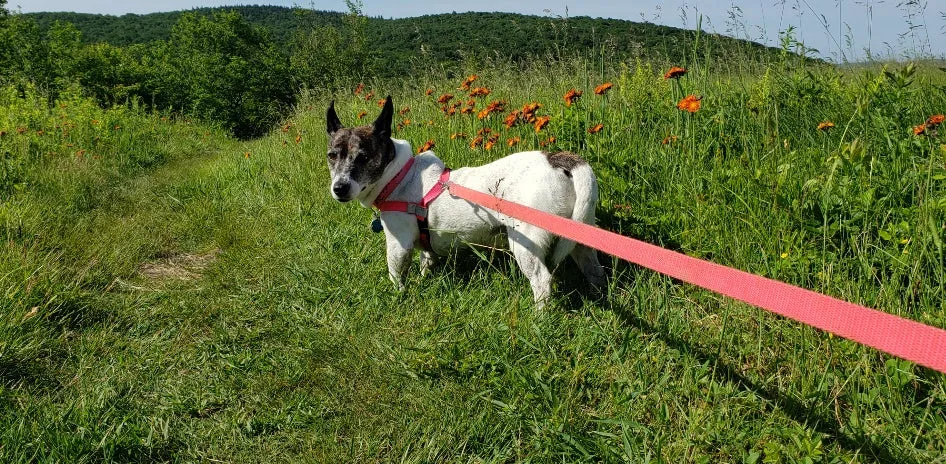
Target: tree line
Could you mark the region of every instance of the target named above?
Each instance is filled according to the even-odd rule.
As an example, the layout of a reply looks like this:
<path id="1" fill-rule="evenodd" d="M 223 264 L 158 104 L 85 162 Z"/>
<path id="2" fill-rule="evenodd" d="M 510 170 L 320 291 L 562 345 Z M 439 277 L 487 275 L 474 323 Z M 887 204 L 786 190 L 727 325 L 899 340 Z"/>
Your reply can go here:
<path id="1" fill-rule="evenodd" d="M 659 58 L 682 63 L 699 47 L 699 53 L 720 57 L 737 54 L 758 59 L 774 52 L 756 43 L 650 24 L 608 19 L 543 17 L 503 13 L 456 13 L 401 19 L 368 18 L 361 14 L 359 2 L 348 2 L 349 12 L 343 13 L 265 6 L 204 8 L 181 12 L 115 16 L 68 13 L 11 14 L 2 0 L 0 4 L 0 55 L 0 85 L 36 86 L 52 99 L 64 88 L 77 85 L 104 106 L 123 104 L 132 98 L 153 108 L 179 112 L 219 124 L 238 137 L 252 137 L 267 132 L 292 106 L 301 89 L 329 89 L 370 78 L 395 78 L 434 68 L 455 72 L 479 59 L 500 59 L 524 65 L 537 58 L 566 59 L 573 54 L 607 57 L 612 63 L 636 57 Z"/>

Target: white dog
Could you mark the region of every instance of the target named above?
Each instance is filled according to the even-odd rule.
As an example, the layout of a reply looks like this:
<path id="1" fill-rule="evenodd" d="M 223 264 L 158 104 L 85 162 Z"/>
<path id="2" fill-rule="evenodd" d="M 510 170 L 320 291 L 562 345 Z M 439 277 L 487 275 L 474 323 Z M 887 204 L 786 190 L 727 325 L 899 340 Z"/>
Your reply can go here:
<path id="1" fill-rule="evenodd" d="M 536 303 L 540 307 L 546 303 L 551 293 L 551 271 L 567 256 L 571 256 L 592 285 L 599 286 L 605 281 L 605 273 L 594 250 L 569 240 L 559 238 L 547 231 L 441 192 L 447 179 L 460 185 L 561 216 L 594 225 L 598 191 L 596 178 L 588 163 L 572 153 L 522 152 L 510 155 L 483 166 L 449 170 L 433 152 L 428 151 L 415 157 L 409 142 L 391 138 L 393 104 L 389 96 L 381 113 L 371 126 L 345 128 L 339 120 L 332 101 L 327 111 L 328 163 L 331 175 L 331 193 L 337 201 L 346 202 L 356 199 L 365 207 L 376 206 L 380 211 L 380 222 L 385 232 L 389 278 L 400 288 L 414 248 L 421 246 L 420 262 L 423 275 L 433 263 L 436 255 L 446 255 L 459 244 L 467 243 L 508 248 L 530 282 Z"/>

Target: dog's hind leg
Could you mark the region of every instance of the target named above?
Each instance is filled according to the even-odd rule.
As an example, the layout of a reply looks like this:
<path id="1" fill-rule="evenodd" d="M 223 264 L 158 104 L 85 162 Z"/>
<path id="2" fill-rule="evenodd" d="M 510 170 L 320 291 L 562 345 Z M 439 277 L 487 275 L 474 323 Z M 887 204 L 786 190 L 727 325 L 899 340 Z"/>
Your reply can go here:
<path id="1" fill-rule="evenodd" d="M 606 282 L 606 273 L 603 267 L 599 262 L 596 251 L 593 249 L 581 244 L 576 244 L 575 248 L 571 251 L 570 255 L 577 265 L 588 282 L 595 287 L 602 287 Z"/>
<path id="2" fill-rule="evenodd" d="M 551 295 L 551 285 L 552 275 L 545 263 L 545 255 L 553 238 L 551 234 L 543 230 L 524 223 L 520 223 L 514 227 L 507 228 L 510 249 L 517 263 L 530 282 L 537 308 L 540 309 L 544 307 Z"/>

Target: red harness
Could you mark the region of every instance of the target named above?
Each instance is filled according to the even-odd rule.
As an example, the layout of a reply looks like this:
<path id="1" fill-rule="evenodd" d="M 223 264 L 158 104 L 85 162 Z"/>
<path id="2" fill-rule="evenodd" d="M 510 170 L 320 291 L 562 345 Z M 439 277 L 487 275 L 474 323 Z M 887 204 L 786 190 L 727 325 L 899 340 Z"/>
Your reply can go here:
<path id="1" fill-rule="evenodd" d="M 381 212 L 391 211 L 408 213 L 413 215 L 417 218 L 420 235 L 420 245 L 424 250 L 431 251 L 428 216 L 428 207 L 444 190 L 449 179 L 450 169 L 445 168 L 436 184 L 425 194 L 420 203 L 401 201 L 387 201 L 388 197 L 405 177 L 414 164 L 415 158 L 412 157 L 397 174 L 382 190 L 373 204 Z"/>

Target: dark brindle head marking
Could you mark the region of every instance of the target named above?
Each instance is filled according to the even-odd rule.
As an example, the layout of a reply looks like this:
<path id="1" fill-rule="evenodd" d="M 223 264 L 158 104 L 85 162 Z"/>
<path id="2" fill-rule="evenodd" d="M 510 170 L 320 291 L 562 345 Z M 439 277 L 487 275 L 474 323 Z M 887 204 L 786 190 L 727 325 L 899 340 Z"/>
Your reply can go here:
<path id="1" fill-rule="evenodd" d="M 330 103 L 326 116 L 326 125 L 328 136 L 328 162 L 332 178 L 331 190 L 334 197 L 340 201 L 348 201 L 379 180 L 385 168 L 394 157 L 394 147 L 391 137 L 391 127 L 393 116 L 393 104 L 390 96 L 388 96 L 381 113 L 371 126 L 363 126 L 351 128 L 344 127 L 338 117 L 334 108 L 334 101 Z"/>
<path id="2" fill-rule="evenodd" d="M 564 152 L 552 153 L 545 153 L 546 156 L 549 163 L 553 168 L 562 169 L 567 176 L 571 177 L 571 171 L 576 167 L 587 162 L 574 153 L 563 151 Z"/>

